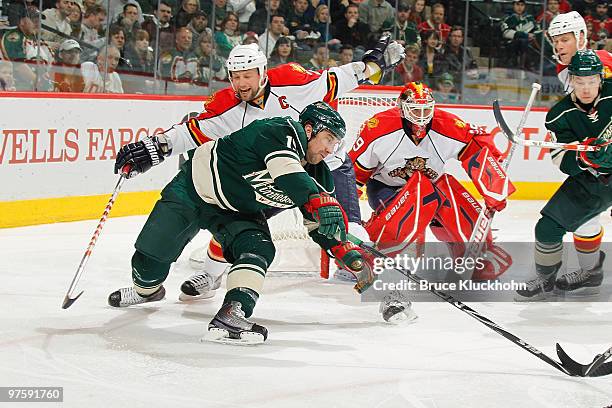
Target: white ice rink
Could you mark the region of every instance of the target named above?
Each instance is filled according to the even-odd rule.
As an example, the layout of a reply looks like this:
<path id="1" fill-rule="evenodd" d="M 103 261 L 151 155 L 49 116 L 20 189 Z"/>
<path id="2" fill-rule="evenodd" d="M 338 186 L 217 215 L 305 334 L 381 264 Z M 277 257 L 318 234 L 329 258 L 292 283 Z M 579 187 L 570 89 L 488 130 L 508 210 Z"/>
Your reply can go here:
<path id="1" fill-rule="evenodd" d="M 64 386 L 64 403 L 0 404 L 4 406 L 121 407 L 264 407 L 348 407 L 413 408 L 504 407 L 602 408 L 612 404 L 612 378 L 569 378 L 445 302 L 415 305 L 419 318 L 413 325 L 393 326 L 381 322 L 377 304 L 361 303 L 349 284 L 326 282 L 315 276 L 269 276 L 252 320 L 268 327 L 271 336 L 265 344 L 249 348 L 199 342 L 206 326 L 219 307 L 222 295 L 211 301 L 188 305 L 178 302 L 179 285 L 190 273 L 187 262 L 190 251 L 207 240 L 203 233 L 188 246 L 166 282 L 167 298 L 162 302 L 126 309 L 114 309 L 106 305 L 107 294 L 130 283 L 130 261 L 134 241 L 146 217 L 110 218 L 104 229 L 79 286 L 86 292 L 68 311 L 60 308 L 65 293 L 98 220 L 0 230 L 0 255 L 2 275 L 0 290 L 0 386 Z M 559 341 L 574 358 L 584 363 L 612 345 L 612 311 L 609 303 L 571 303 L 535 304 L 487 303 L 471 305 L 477 310 L 551 356 L 555 356 L 554 345 Z M 503 240 L 532 241 L 533 228 L 541 202 L 512 201 L 508 210 L 495 217 L 496 235 Z M 609 214 L 601 218 L 611 232 Z"/>

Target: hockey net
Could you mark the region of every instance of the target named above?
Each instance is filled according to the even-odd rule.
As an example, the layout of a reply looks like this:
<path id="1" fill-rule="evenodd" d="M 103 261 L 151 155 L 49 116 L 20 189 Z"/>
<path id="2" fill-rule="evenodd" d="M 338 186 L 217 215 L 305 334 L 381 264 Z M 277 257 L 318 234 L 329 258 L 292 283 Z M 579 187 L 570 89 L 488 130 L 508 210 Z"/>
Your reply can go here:
<path id="1" fill-rule="evenodd" d="M 268 271 L 278 273 L 296 273 L 319 274 L 326 279 L 334 267 L 325 254 L 321 254 L 320 248 L 311 240 L 303 223 L 303 217 L 298 209 L 284 211 L 269 220 L 273 240 L 277 250 L 275 259 Z M 362 125 L 375 114 L 396 106 L 399 89 L 378 87 L 363 87 L 343 96 L 337 100 L 337 109 L 345 120 L 347 130 L 343 145 L 345 152 L 350 149 L 357 137 Z"/>

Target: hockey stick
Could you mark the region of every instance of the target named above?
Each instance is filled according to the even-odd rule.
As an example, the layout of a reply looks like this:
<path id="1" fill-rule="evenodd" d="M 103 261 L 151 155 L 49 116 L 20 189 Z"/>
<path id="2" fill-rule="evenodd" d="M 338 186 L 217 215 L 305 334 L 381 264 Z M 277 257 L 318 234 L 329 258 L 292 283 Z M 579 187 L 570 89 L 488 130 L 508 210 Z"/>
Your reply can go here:
<path id="1" fill-rule="evenodd" d="M 103 227 L 113 206 L 117 196 L 129 172 L 129 165 L 126 165 L 122 170 L 120 177 L 107 204 L 100 220 L 85 252 L 82 258 L 76 273 L 73 278 L 62 304 L 62 309 L 66 309 L 72 305 L 85 291 L 81 291 L 76 297 L 74 294 L 78 283 L 82 275 Z"/>
<path id="2" fill-rule="evenodd" d="M 612 347 L 607 350 L 603 353 L 596 356 L 590 364 L 584 365 L 577 362 L 567 355 L 567 354 L 557 342 L 556 347 L 557 353 L 561 362 L 554 360 L 536 348 L 500 326 L 496 323 L 489 319 L 450 295 L 431 287 L 427 290 L 470 316 L 504 337 L 542 360 L 558 370 L 570 376 L 589 377 L 597 377 L 612 374 L 612 362 L 606 364 L 605 361 L 612 356 Z M 349 233 L 349 240 L 366 251 L 377 257 L 387 259 L 386 255 Z M 408 271 L 398 268 L 393 268 L 412 281 L 419 285 L 422 279 Z"/>
<path id="3" fill-rule="evenodd" d="M 480 255 L 490 229 L 495 212 L 496 210 L 483 207 L 477 219 L 467 245 L 464 257 L 473 259 Z M 541 84 L 533 83 L 531 93 L 529 99 L 521 117 L 516 133 L 517 134 L 521 133 L 527 118 L 538 92 L 541 88 Z M 505 173 L 508 169 L 510 161 L 516 148 L 516 144 L 511 144 L 510 150 L 506 158 L 503 162 L 501 166 Z M 494 113 L 495 111 L 495 106 L 499 107 L 497 99 L 494 103 Z M 509 127 L 505 124 L 508 129 Z"/>
<path id="4" fill-rule="evenodd" d="M 493 104 L 493 112 L 497 123 L 502 133 L 512 144 L 512 146 L 520 145 L 528 147 L 532 147 L 558 149 L 576 151 L 597 151 L 608 144 L 612 143 L 612 140 L 600 145 L 593 145 L 565 143 L 537 140 L 529 140 L 518 137 L 519 132 L 514 133 L 510 129 L 502 114 L 498 101 L 496 100 Z"/>

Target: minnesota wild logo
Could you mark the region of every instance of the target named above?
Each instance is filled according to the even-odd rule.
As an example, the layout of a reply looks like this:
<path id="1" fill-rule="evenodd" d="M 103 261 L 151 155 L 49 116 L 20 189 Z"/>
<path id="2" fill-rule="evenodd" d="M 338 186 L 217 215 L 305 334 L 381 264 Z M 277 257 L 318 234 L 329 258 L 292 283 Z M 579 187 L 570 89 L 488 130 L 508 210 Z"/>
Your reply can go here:
<path id="1" fill-rule="evenodd" d="M 256 201 L 269 206 L 277 208 L 290 208 L 295 206 L 291 199 L 281 190 L 277 189 L 271 176 L 267 170 L 259 170 L 243 176 L 246 181 L 250 183 L 255 193 Z"/>

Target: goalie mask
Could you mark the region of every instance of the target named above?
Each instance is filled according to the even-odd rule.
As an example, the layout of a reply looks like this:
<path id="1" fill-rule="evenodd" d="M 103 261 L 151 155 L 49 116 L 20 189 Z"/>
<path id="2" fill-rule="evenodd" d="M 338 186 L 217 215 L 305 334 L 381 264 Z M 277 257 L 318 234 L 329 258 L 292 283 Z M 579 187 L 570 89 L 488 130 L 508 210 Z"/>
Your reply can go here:
<path id="1" fill-rule="evenodd" d="M 411 82 L 403 88 L 398 99 L 398 103 L 400 110 L 401 116 L 410 122 L 420 127 L 424 127 L 433 119 L 435 102 L 432 91 L 428 86 L 420 82 Z"/>

